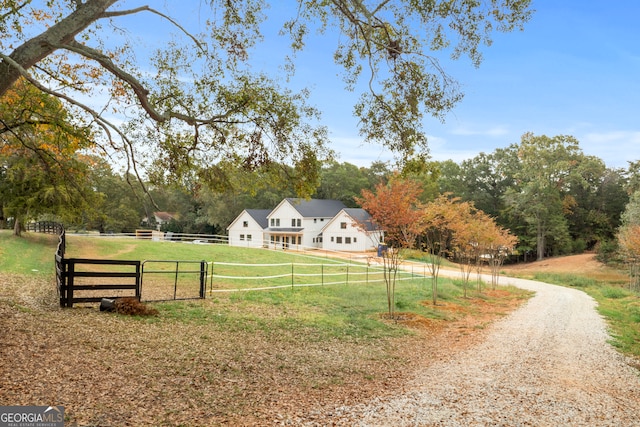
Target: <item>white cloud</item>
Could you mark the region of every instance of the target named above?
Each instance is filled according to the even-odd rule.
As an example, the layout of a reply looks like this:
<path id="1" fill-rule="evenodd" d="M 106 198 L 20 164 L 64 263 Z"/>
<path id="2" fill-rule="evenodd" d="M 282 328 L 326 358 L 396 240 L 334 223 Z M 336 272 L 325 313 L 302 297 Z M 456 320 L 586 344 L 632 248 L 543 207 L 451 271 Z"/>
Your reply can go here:
<path id="1" fill-rule="evenodd" d="M 485 129 L 476 129 L 464 126 L 453 129 L 451 133 L 455 135 L 466 136 L 475 136 L 498 137 L 508 135 L 509 131 L 507 127 L 502 125 L 498 125 Z"/>
<path id="2" fill-rule="evenodd" d="M 628 162 L 640 160 L 640 131 L 611 131 L 609 132 L 593 132 L 584 134 L 582 137 L 578 137 L 581 146 L 586 155 L 594 155 L 602 159 L 608 167 L 616 167 L 627 168 Z"/>
<path id="3" fill-rule="evenodd" d="M 384 162 L 393 160 L 393 154 L 386 148 L 374 144 L 363 142 L 361 138 L 355 137 L 332 137 L 330 146 L 337 154 L 337 161 L 350 163 L 360 167 L 369 167 L 372 162 L 380 161 Z"/>
<path id="4" fill-rule="evenodd" d="M 600 133 L 596 132 L 585 134 L 584 141 L 590 144 L 610 144 L 614 143 L 627 145 L 640 143 L 640 131 L 614 131 L 610 132 L 604 132 Z M 607 148 L 613 148 L 612 146 Z"/>

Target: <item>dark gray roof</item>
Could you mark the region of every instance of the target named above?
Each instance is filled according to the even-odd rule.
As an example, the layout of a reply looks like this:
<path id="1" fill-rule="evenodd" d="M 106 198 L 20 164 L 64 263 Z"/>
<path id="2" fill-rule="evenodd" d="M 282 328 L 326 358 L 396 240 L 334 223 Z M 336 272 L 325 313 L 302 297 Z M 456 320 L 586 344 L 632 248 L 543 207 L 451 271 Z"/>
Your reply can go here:
<path id="1" fill-rule="evenodd" d="M 286 200 L 305 218 L 332 218 L 343 209 L 346 207 L 341 201 L 337 200 L 309 199 L 311 200 L 299 198 L 287 198 Z"/>
<path id="2" fill-rule="evenodd" d="M 267 209 L 247 209 L 245 210 L 260 226 L 260 227 L 264 229 L 268 227 L 268 221 L 267 217 L 271 210 Z"/>
<path id="3" fill-rule="evenodd" d="M 363 209 L 359 208 L 345 208 L 343 211 L 357 222 L 363 226 L 364 226 L 366 231 L 374 231 L 378 229 L 371 216 L 368 212 Z"/>

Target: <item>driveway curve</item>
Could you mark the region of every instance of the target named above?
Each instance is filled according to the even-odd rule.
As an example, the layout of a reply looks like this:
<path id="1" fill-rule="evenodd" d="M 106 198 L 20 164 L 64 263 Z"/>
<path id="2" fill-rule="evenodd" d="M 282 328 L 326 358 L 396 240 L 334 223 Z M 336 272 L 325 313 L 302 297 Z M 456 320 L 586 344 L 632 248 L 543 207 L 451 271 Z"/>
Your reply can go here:
<path id="1" fill-rule="evenodd" d="M 389 398 L 381 398 L 362 405 L 335 408 L 306 425 L 394 426 L 640 426 L 640 379 L 638 371 L 627 364 L 622 356 L 610 346 L 605 322 L 597 312 L 595 301 L 582 291 L 528 280 L 500 277 L 501 284 L 510 284 L 536 292 L 535 296 L 520 308 L 491 326 L 483 342 L 461 353 L 454 359 L 433 364 L 418 373 L 402 394 Z"/>

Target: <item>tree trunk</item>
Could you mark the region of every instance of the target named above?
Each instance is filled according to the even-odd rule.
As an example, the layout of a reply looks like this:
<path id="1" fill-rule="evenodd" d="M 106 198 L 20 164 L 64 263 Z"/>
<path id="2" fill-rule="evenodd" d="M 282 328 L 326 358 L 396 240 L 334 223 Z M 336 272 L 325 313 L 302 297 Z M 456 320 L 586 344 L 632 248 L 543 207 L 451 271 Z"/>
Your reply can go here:
<path id="1" fill-rule="evenodd" d="M 545 237 L 542 225 L 538 222 L 537 237 L 537 260 L 540 261 L 544 259 L 545 247 Z"/>
<path id="2" fill-rule="evenodd" d="M 22 227 L 21 224 L 21 219 L 16 216 L 14 219 L 13 235 L 19 237 L 21 236 Z"/>
<path id="3" fill-rule="evenodd" d="M 83 3 L 77 2 L 78 6 L 75 11 L 39 35 L 28 40 L 12 52 L 9 57 L 25 70 L 30 68 L 65 44 L 70 42 L 77 35 L 101 17 L 109 6 L 118 0 L 90 0 Z M 0 62 L 0 95 L 5 93 L 21 75 L 21 71 L 5 60 Z"/>

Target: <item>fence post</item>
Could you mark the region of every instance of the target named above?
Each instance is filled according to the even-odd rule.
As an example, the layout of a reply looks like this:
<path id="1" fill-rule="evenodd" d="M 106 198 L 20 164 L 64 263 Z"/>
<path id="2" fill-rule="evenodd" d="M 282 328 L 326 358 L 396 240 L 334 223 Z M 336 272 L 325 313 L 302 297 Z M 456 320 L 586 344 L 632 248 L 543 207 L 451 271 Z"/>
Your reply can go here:
<path id="1" fill-rule="evenodd" d="M 207 267 L 206 261 L 202 260 L 200 263 L 200 298 L 203 299 L 205 298 L 206 280 L 206 265 Z"/>
<path id="2" fill-rule="evenodd" d="M 174 288 L 174 297 L 173 299 L 175 300 L 177 296 L 177 286 L 179 270 L 179 263 L 177 260 L 176 263 L 175 275 Z"/>
<path id="3" fill-rule="evenodd" d="M 67 274 L 66 307 L 73 308 L 73 300 L 74 278 L 75 264 L 72 260 L 67 260 L 68 264 Z"/>
<path id="4" fill-rule="evenodd" d="M 59 294 L 59 303 L 60 307 L 65 307 L 66 303 L 67 281 L 66 266 L 66 262 L 63 256 L 56 254 L 55 258 L 56 268 L 56 278 Z"/>
<path id="5" fill-rule="evenodd" d="M 140 261 L 138 261 L 135 266 L 136 271 L 135 284 L 136 286 L 135 293 L 136 298 L 139 302 L 141 299 L 141 265 Z"/>
<path id="6" fill-rule="evenodd" d="M 214 291 L 213 290 L 213 283 L 214 265 L 214 261 L 211 261 L 211 271 L 212 269 L 210 276 L 211 277 L 210 284 L 210 292 Z"/>

